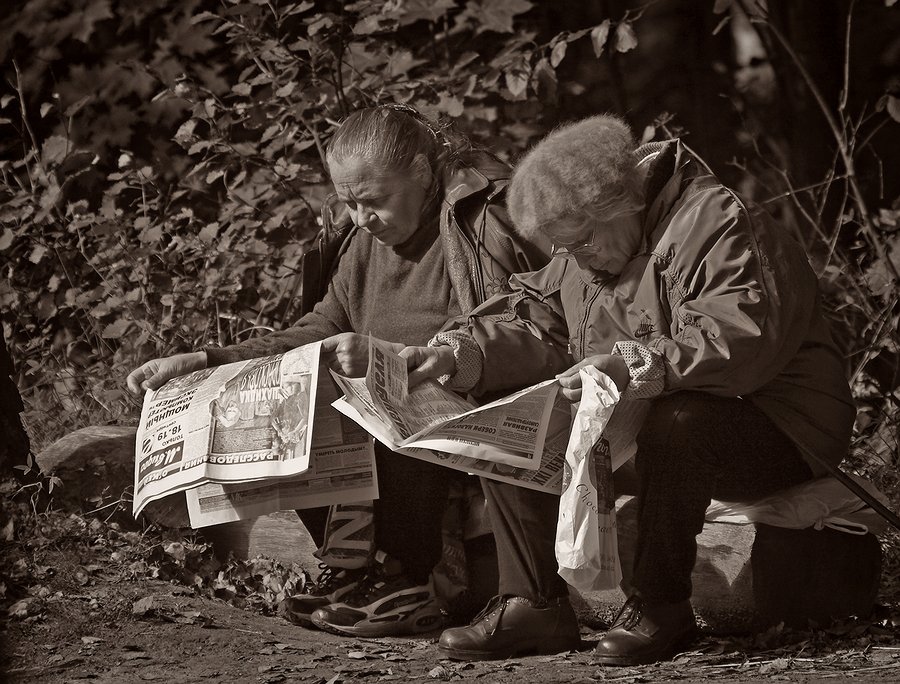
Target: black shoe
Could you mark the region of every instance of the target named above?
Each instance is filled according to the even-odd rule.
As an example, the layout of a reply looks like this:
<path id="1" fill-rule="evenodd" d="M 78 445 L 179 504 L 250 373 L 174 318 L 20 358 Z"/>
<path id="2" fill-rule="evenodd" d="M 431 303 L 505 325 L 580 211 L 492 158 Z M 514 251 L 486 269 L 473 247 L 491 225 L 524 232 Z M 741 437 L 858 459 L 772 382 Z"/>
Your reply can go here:
<path id="1" fill-rule="evenodd" d="M 412 635 L 435 630 L 443 626 L 445 604 L 435 593 L 432 580 L 420 586 L 412 582 L 403 574 L 388 574 L 383 565 L 376 564 L 372 566 L 356 588 L 338 600 L 313 612 L 310 618 L 315 627 L 337 634 L 364 637 L 376 637 Z"/>
<path id="2" fill-rule="evenodd" d="M 577 618 L 566 596 L 540 604 L 525 598 L 513 596 L 495 596 L 469 626 L 446 629 L 439 639 L 439 651 L 442 656 L 458 660 L 482 660 L 503 659 L 528 653 L 551 654 L 577 649 L 581 643 Z"/>
<path id="3" fill-rule="evenodd" d="M 306 593 L 288 597 L 281 602 L 278 608 L 279 615 L 297 625 L 309 628 L 315 628 L 310 615 L 316 610 L 333 603 L 357 587 L 366 572 L 366 568 L 354 569 L 335 568 L 320 564 L 321 571 L 314 585 Z"/>
<path id="4" fill-rule="evenodd" d="M 697 633 L 695 618 L 689 601 L 653 604 L 645 602 L 641 597 L 634 595 L 627 600 L 610 629 L 598 643 L 595 650 L 596 660 L 605 665 L 631 666 L 651 663 L 671 658 L 679 648 L 688 644 Z"/>

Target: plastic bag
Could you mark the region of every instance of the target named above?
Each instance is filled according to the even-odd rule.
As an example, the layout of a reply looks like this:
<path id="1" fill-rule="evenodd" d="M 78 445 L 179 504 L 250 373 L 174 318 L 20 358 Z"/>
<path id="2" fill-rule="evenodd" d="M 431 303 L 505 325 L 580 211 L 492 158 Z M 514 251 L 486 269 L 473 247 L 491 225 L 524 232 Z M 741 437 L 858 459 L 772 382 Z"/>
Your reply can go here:
<path id="1" fill-rule="evenodd" d="M 618 552 L 615 516 L 615 498 L 612 487 L 612 461 L 608 442 L 602 435 L 619 400 L 619 392 L 612 380 L 593 366 L 580 369 L 582 384 L 582 398 L 575 416 L 565 456 L 564 472 L 555 547 L 559 575 L 578 590 L 584 591 L 619 587 L 622 576 Z"/>
<path id="2" fill-rule="evenodd" d="M 886 529 L 886 521 L 856 495 L 834 477 L 826 476 L 781 491 L 758 500 L 745 502 L 729 502 L 713 501 L 707 510 L 706 520 L 711 521 L 745 524 L 757 522 L 779 527 L 796 529 L 828 527 L 843 532 L 860 535 L 868 533 L 878 534 Z M 871 483 L 855 475 L 848 475 L 882 503 L 887 503 L 887 498 Z"/>

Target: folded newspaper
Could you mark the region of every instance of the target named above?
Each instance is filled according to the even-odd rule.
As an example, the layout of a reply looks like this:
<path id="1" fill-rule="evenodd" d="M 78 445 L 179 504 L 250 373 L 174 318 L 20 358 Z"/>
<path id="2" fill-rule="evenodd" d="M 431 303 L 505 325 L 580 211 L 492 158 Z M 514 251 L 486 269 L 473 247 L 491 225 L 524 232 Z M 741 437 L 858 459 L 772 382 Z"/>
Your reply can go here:
<path id="1" fill-rule="evenodd" d="M 135 477 L 133 511 L 137 516 L 149 502 L 186 491 L 192 527 L 198 527 L 248 518 L 280 510 L 359 501 L 378 497 L 371 437 L 329 406 L 337 394 L 327 373 L 320 373 L 320 343 L 313 343 L 282 354 L 205 369 L 169 381 L 159 389 L 146 394 L 136 440 Z"/>
<path id="2" fill-rule="evenodd" d="M 561 487 L 563 455 L 565 451 L 571 419 L 570 403 L 557 397 L 559 386 L 554 379 L 546 381 L 481 406 L 462 398 L 433 381 L 426 381 L 410 390 L 405 361 L 378 340 L 371 339 L 368 371 L 365 378 L 349 378 L 331 373 L 345 396 L 334 403 L 335 408 L 355 421 L 388 447 L 400 453 L 455 469 L 547 492 L 559 493 Z"/>

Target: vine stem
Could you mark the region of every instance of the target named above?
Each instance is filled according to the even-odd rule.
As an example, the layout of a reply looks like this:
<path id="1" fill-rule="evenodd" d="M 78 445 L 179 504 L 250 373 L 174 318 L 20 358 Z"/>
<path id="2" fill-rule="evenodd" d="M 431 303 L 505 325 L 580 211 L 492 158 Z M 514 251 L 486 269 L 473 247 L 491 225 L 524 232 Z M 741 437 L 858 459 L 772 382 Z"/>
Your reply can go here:
<path id="1" fill-rule="evenodd" d="M 16 60 L 14 58 L 12 62 L 16 77 L 16 89 L 18 96 L 22 121 L 31 141 L 35 154 L 36 162 L 45 178 L 47 177 L 47 173 L 40 156 L 40 148 L 38 145 L 36 137 L 28 119 L 24 93 L 22 85 L 22 79 L 20 70 Z M 34 182 L 29 175 L 29 179 L 32 191 L 35 191 Z"/>
<path id="2" fill-rule="evenodd" d="M 752 22 L 763 25 L 775 38 L 788 55 L 798 70 L 804 82 L 814 98 L 830 129 L 835 140 L 846 171 L 846 178 L 852 192 L 860 217 L 860 225 L 874 248 L 878 257 L 892 274 L 895 280 L 900 281 L 900 273 L 888 255 L 872 225 L 866 201 L 859 186 L 852 153 L 842 129 L 808 71 L 781 31 L 764 18 L 754 17 L 748 12 Z M 849 36 L 854 0 L 849 9 L 847 20 L 848 25 L 847 30 Z"/>

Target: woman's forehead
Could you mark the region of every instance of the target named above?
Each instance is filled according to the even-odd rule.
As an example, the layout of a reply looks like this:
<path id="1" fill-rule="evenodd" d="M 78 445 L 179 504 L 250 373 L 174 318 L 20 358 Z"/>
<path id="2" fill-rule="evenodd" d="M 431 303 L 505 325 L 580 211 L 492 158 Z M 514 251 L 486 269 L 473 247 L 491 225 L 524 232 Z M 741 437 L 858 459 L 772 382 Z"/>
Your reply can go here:
<path id="1" fill-rule="evenodd" d="M 396 171 L 387 170 L 371 162 L 355 158 L 344 160 L 329 160 L 329 171 L 333 185 L 339 191 L 344 191 L 355 195 L 382 191 L 386 186 L 397 183 L 400 179 Z"/>

